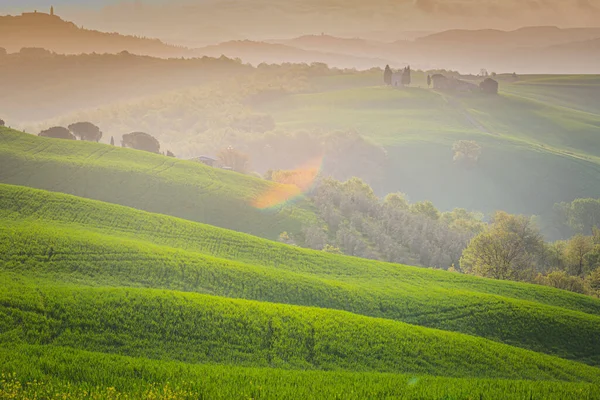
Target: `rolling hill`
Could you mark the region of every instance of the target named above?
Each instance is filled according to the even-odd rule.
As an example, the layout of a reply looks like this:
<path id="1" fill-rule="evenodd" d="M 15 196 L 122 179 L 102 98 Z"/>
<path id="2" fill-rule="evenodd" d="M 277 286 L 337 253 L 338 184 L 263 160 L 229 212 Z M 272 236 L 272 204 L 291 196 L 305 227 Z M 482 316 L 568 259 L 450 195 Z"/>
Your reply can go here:
<path id="1" fill-rule="evenodd" d="M 385 148 L 390 159 L 380 196 L 395 191 L 405 192 L 413 201 L 430 200 L 442 209 L 464 207 L 490 213 L 500 209 L 515 213 L 547 215 L 555 203 L 583 197 L 600 198 L 600 117 L 597 86 L 600 81 L 597 75 L 557 76 L 521 76 L 517 82 L 512 82 L 508 76 L 500 76 L 500 95 L 491 97 L 479 95 L 451 95 L 427 89 L 423 73 L 413 72 L 413 87 L 397 90 L 380 86 L 381 74 L 373 74 L 370 81 L 364 76 L 329 77 L 320 79 L 311 93 L 288 94 L 273 101 L 255 105 L 257 110 L 272 115 L 279 127 L 290 130 L 310 129 L 355 130 Z M 483 148 L 477 168 L 466 169 L 454 164 L 452 157 L 452 144 L 458 140 L 476 140 Z"/>
<path id="2" fill-rule="evenodd" d="M 202 224 L 74 196 L 11 185 L 0 185 L 0 342 L 7 345 L 0 352 L 0 393 L 66 394 L 75 399 L 84 392 L 106 397 L 108 392 L 127 393 L 135 398 L 172 396 L 179 398 L 254 396 L 267 399 L 286 392 L 293 398 L 327 398 L 336 393 L 347 393 L 356 379 L 362 384 L 343 397 L 358 398 L 376 393 L 398 396 L 488 395 L 510 391 L 504 398 L 531 396 L 553 398 L 598 395 L 598 344 L 600 308 L 599 300 L 550 288 L 492 280 L 365 260 L 297 248 Z"/>
<path id="3" fill-rule="evenodd" d="M 466 276 L 334 255 L 287 246 L 243 234 L 164 216 L 70 196 L 3 184 L 0 188 L 0 216 L 4 224 L 0 234 L 3 244 L 1 260 L 5 270 L 38 277 L 47 276 L 89 285 L 146 287 L 197 292 L 221 296 L 334 309 L 474 335 L 599 366 L 599 344 L 593 338 L 600 334 L 600 302 L 591 298 L 543 287 L 478 279 Z M 508 330 L 504 327 L 509 320 L 514 327 Z"/>
<path id="4" fill-rule="evenodd" d="M 160 57 L 180 57 L 192 54 L 190 50 L 180 47 L 168 45 L 156 39 L 151 39 L 90 30 L 78 26 L 71 22 L 65 21 L 58 16 L 35 11 L 16 16 L 0 16 L 0 46 L 10 52 L 17 52 L 23 48 L 43 48 L 60 54 L 100 53 L 116 53 L 127 51 L 136 54 Z"/>
<path id="5" fill-rule="evenodd" d="M 283 231 L 299 232 L 303 223 L 316 219 L 310 205 L 301 195 L 288 204 L 282 200 L 296 194 L 293 188 L 274 184 L 260 179 L 205 166 L 199 163 L 181 160 L 139 151 L 100 144 L 79 141 L 75 142 L 43 138 L 0 127 L 0 182 L 24 185 L 96 199 L 228 228 L 274 239 Z"/>
<path id="6" fill-rule="evenodd" d="M 390 63 L 389 59 L 377 58 L 381 55 L 370 56 L 330 50 L 324 51 L 315 51 L 308 49 L 297 48 L 290 44 L 261 42 L 245 40 L 246 41 L 230 41 L 193 50 L 197 56 L 219 57 L 223 55 L 232 58 L 240 58 L 243 62 L 258 65 L 262 63 L 274 64 L 293 63 L 298 64 L 305 63 L 310 64 L 315 62 L 324 63 L 331 67 L 344 68 L 348 68 L 367 69 Z"/>

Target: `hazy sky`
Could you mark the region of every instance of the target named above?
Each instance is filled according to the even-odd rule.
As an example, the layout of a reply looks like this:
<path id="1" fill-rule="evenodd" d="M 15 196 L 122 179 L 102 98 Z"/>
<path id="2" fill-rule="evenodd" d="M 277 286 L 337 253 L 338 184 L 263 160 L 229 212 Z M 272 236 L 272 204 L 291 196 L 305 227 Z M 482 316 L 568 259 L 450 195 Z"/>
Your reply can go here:
<path id="1" fill-rule="evenodd" d="M 111 1 L 89 0 L 0 0 L 0 14 L 15 14 L 32 9 L 47 10 L 53 4 L 57 14 L 82 26 L 102 30 L 159 37 L 168 41 L 182 44 L 213 40 L 278 38 L 310 33 L 352 34 L 357 36 L 371 32 L 389 32 L 392 40 L 399 32 L 419 30 L 437 31 L 455 28 L 486 28 L 509 29 L 535 25 L 552 25 L 564 27 L 587 26 L 600 26 L 600 0 L 194 0 L 117 0 Z"/>

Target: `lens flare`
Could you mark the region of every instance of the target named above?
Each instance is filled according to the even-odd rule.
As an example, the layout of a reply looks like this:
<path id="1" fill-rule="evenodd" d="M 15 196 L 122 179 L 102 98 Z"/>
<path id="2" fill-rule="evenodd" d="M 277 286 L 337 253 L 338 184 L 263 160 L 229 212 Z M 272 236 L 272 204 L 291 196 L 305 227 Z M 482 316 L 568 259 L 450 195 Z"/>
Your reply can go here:
<path id="1" fill-rule="evenodd" d="M 274 171 L 272 181 L 279 183 L 278 185 L 274 185 L 265 192 L 259 195 L 252 203 L 254 207 L 261 209 L 267 209 L 281 205 L 287 202 L 292 201 L 308 191 L 313 185 L 321 169 L 323 157 L 321 156 L 307 162 L 300 167 L 292 170 Z"/>

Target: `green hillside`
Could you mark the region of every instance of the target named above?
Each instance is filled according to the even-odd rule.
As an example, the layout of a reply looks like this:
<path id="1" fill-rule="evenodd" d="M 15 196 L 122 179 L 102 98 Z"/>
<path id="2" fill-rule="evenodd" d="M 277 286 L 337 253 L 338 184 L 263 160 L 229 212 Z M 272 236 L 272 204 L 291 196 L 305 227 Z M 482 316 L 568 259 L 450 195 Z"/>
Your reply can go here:
<path id="1" fill-rule="evenodd" d="M 247 235 L 179 219 L 71 196 L 9 185 L 0 185 L 0 260 L 4 270 L 16 274 L 93 286 L 158 288 L 264 301 L 334 309 L 483 337 L 496 341 L 594 365 L 600 365 L 600 343 L 594 339 L 600 336 L 600 300 L 544 287 L 482 279 L 462 275 L 334 255 L 288 246 Z"/>
<path id="2" fill-rule="evenodd" d="M 141 398 L 362 398 L 376 396 L 398 398 L 492 398 L 505 394 L 504 398 L 597 398 L 599 391 L 600 300 L 559 290 L 359 259 L 298 248 L 199 223 L 74 196 L 18 186 L 0 185 L 0 372 L 0 397 L 37 398 L 59 395 L 68 398 L 114 398 L 118 395 Z"/>
<path id="3" fill-rule="evenodd" d="M 597 368 L 465 335 L 423 328 L 389 320 L 366 317 L 340 311 L 229 299 L 211 296 L 150 289 L 98 288 L 27 282 L 26 278 L 14 279 L 4 275 L 6 282 L 0 297 L 3 313 L 2 340 L 18 344 L 42 344 L 169 361 L 181 361 L 191 363 L 216 363 L 263 367 L 408 373 L 455 377 L 580 381 L 600 383 Z"/>
<path id="4" fill-rule="evenodd" d="M 42 398 L 59 394 L 61 399 L 77 399 L 90 397 L 96 399 L 132 398 L 137 399 L 163 398 L 178 399 L 271 399 L 275 398 L 296 399 L 327 399 L 338 398 L 362 400 L 368 398 L 412 399 L 416 398 L 439 399 L 471 399 L 475 398 L 490 399 L 525 400 L 529 399 L 562 400 L 567 398 L 594 399 L 600 396 L 600 389 L 596 384 L 559 381 L 535 381 L 465 378 L 452 378 L 379 373 L 336 371 L 304 371 L 267 368 L 188 364 L 84 351 L 55 346 L 18 345 L 11 348 L 0 347 L 0 364 L 16 372 L 0 376 L 0 396 L 23 398 Z"/>
<path id="5" fill-rule="evenodd" d="M 381 74 L 373 74 L 370 81 L 363 76 L 327 77 L 314 82 L 312 92 L 292 94 L 256 105 L 256 110 L 272 115 L 279 127 L 291 130 L 299 129 L 356 130 L 374 142 L 385 147 L 390 157 L 380 195 L 402 190 L 414 201 L 430 200 L 442 209 L 464 207 L 488 213 L 500 209 L 515 213 L 548 214 L 556 202 L 571 201 L 578 197 L 600 197 L 600 115 L 598 89 L 600 76 L 521 76 L 516 83 L 500 77 L 500 96 L 446 94 L 427 89 L 422 76 L 415 72 L 412 87 L 401 90 L 381 86 Z M 452 143 L 462 140 L 476 140 L 483 149 L 477 168 L 467 169 L 453 162 Z"/>
<path id="6" fill-rule="evenodd" d="M 284 231 L 299 232 L 303 223 L 316 218 L 308 202 L 302 198 L 295 198 L 293 203 L 281 203 L 268 209 L 261 209 L 253 205 L 257 200 L 274 190 L 288 190 L 260 179 L 205 166 L 199 163 L 179 160 L 145 152 L 94 143 L 43 138 L 26 134 L 0 127 L 0 182 L 22 185 L 81 196 L 206 223 L 273 239 Z"/>

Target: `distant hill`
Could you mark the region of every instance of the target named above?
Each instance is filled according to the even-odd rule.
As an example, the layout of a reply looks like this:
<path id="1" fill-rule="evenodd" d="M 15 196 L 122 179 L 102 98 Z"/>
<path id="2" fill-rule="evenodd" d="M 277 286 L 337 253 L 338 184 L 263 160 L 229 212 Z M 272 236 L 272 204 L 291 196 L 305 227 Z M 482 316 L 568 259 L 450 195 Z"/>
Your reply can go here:
<path id="1" fill-rule="evenodd" d="M 243 61 L 255 65 L 262 63 L 276 64 L 289 63 L 309 63 L 318 62 L 327 64 L 331 67 L 367 69 L 384 65 L 388 60 L 369 57 L 352 52 L 345 52 L 341 49 L 336 50 L 334 45 L 323 49 L 316 45 L 314 50 L 300 46 L 294 46 L 294 42 L 285 43 L 271 43 L 246 40 L 242 41 L 231 41 L 194 50 L 197 56 L 218 57 L 222 55 L 232 58 L 239 58 Z"/>
<path id="2" fill-rule="evenodd" d="M 173 58 L 167 59 L 137 55 L 127 52 L 121 52 L 117 54 L 89 54 L 71 55 L 53 54 L 41 49 L 29 50 L 0 57 L 0 86 L 5 93 L 10 93 L 10 96 L 0 96 L 0 108 L 3 119 L 14 126 L 20 121 L 35 121 L 50 118 L 68 112 L 165 92 L 170 90 L 194 87 L 216 80 L 241 75 L 252 69 L 233 60 L 225 58 L 214 59 L 210 58 Z"/>
<path id="3" fill-rule="evenodd" d="M 115 33 L 108 33 L 85 29 L 77 26 L 73 23 L 65 21 L 58 16 L 37 12 L 35 13 L 24 13 L 19 16 L 0 16 L 0 47 L 4 48 L 9 52 L 18 52 L 21 48 L 28 47 L 43 48 L 57 53 L 66 54 L 93 53 L 117 53 L 123 51 L 128 51 L 132 53 L 160 57 L 178 57 L 190 54 L 189 49 L 168 45 L 156 39 L 151 39 L 133 36 L 126 36 Z"/>
<path id="4" fill-rule="evenodd" d="M 352 54 L 364 56 L 379 57 L 385 52 L 386 44 L 357 38 L 343 38 L 327 35 L 306 35 L 294 39 L 283 41 L 283 43 L 305 49 L 323 51 L 327 51 L 346 54 Z"/>
<path id="5" fill-rule="evenodd" d="M 491 30 L 451 30 L 433 34 L 415 39 L 416 43 L 431 44 L 448 44 L 453 43 L 462 46 L 496 46 L 516 48 L 521 47 L 544 47 L 572 42 L 588 40 L 596 38 L 600 38 L 600 28 L 575 28 L 563 29 L 556 27 L 541 27 L 526 27 L 511 31 Z"/>

